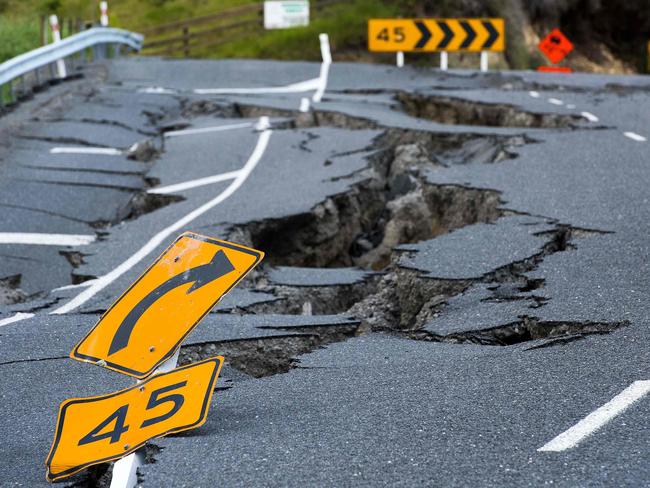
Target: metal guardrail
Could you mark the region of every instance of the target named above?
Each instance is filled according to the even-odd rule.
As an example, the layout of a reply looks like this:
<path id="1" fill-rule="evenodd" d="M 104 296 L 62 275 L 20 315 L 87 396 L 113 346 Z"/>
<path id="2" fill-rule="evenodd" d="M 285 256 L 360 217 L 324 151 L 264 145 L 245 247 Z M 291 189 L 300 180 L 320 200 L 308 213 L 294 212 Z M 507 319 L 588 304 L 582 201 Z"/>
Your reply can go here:
<path id="1" fill-rule="evenodd" d="M 95 27 L 85 31 L 75 34 L 55 43 L 49 44 L 25 53 L 0 64 L 0 104 L 2 103 L 3 85 L 10 84 L 15 80 L 26 76 L 31 73 L 36 73 L 36 80 L 39 85 L 41 81 L 38 75 L 38 69 L 48 66 L 53 66 L 59 60 L 81 53 L 87 49 L 103 45 L 112 45 L 125 46 L 138 51 L 142 48 L 144 37 L 140 34 L 116 28 L 100 27 Z"/>

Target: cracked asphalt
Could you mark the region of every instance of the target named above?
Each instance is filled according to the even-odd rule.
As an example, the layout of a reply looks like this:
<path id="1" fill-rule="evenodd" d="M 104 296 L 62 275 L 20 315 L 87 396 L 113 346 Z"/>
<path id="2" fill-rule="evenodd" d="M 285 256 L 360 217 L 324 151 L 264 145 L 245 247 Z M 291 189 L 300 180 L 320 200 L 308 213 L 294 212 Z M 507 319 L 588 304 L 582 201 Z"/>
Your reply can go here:
<path id="1" fill-rule="evenodd" d="M 345 63 L 332 64 L 323 100 L 300 112 L 301 99 L 313 93 L 270 90 L 318 77 L 319 64 L 302 62 L 171 60 L 136 57 L 87 66 L 83 77 L 52 86 L 0 117 L 0 330 L 0 391 L 4 414 L 0 426 L 0 486 L 45 486 L 44 466 L 61 400 L 105 393 L 132 385 L 132 378 L 67 358 L 71 349 L 129 284 L 184 230 L 252 245 L 266 253 L 265 261 L 206 317 L 181 347 L 181 364 L 223 353 L 226 359 L 206 424 L 196 430 L 151 441 L 139 478 L 142 486 L 563 486 L 646 486 L 650 484 L 650 396 L 644 396 L 563 451 L 538 450 L 637 382 L 649 381 L 650 227 L 648 142 L 650 138 L 650 77 L 514 72 L 485 74 Z M 101 464 L 62 483 L 71 486 L 108 486 L 111 466 Z M 85 235 L 79 245 L 21 243 L 16 234 Z M 259 127 L 261 117 L 269 117 L 270 128 Z"/>

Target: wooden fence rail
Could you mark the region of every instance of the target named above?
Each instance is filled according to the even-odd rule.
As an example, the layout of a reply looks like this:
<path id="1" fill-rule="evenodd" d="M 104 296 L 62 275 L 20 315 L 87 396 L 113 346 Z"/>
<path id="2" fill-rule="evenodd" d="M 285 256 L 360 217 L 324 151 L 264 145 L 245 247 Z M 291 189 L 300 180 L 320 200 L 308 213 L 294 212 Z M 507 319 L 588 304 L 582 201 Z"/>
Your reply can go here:
<path id="1" fill-rule="evenodd" d="M 142 54 L 167 56 L 180 55 L 188 58 L 193 50 L 217 46 L 263 33 L 263 2 L 226 9 L 220 12 L 168 23 L 139 31 L 145 35 L 145 42 Z M 320 14 L 330 6 L 342 3 L 346 0 L 310 0 L 311 9 L 310 16 L 312 20 L 315 14 Z"/>

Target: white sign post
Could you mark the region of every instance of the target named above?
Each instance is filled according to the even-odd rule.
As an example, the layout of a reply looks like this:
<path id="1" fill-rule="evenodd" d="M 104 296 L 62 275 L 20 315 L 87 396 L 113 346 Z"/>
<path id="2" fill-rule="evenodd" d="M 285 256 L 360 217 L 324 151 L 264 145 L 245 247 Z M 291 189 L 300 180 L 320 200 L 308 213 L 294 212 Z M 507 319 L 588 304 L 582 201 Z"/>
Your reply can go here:
<path id="1" fill-rule="evenodd" d="M 60 33 L 58 19 L 56 15 L 51 15 L 49 20 L 51 25 L 52 33 L 53 43 L 61 42 L 61 35 Z M 56 63 L 59 78 L 66 78 L 67 74 L 65 63 L 63 59 L 59 59 Z"/>
<path id="2" fill-rule="evenodd" d="M 264 25 L 265 29 L 279 29 L 296 27 L 309 25 L 309 0 L 290 0 L 270 1 L 268 0 L 264 2 Z"/>
<path id="3" fill-rule="evenodd" d="M 106 27 L 109 25 L 108 10 L 108 8 L 107 1 L 101 1 L 99 5 L 100 5 L 100 22 L 101 26 Z"/>

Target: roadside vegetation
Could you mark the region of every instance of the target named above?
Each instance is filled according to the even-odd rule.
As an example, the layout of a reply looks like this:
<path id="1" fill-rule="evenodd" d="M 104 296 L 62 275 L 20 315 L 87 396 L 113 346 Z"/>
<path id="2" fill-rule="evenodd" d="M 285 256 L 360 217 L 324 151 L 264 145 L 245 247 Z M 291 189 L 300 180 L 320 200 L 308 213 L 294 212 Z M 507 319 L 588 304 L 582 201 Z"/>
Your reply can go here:
<path id="1" fill-rule="evenodd" d="M 328 32 L 336 60 L 359 60 L 371 62 L 393 62 L 393 56 L 369 54 L 366 48 L 366 20 L 373 17 L 460 17 L 464 16 L 501 17 L 506 18 L 507 48 L 505 55 L 493 55 L 490 66 L 514 69 L 533 69 L 545 62 L 536 48 L 541 36 L 559 26 L 577 46 L 568 63 L 577 70 L 614 73 L 645 72 L 647 63 L 646 45 L 650 38 L 650 11 L 647 7 L 647 0 L 628 0 L 622 3 L 611 0 L 592 1 L 578 0 L 350 0 L 313 13 L 310 27 L 270 31 L 210 48 L 198 48 L 190 53 L 192 57 L 219 58 L 258 58 L 314 60 L 320 58 L 317 33 Z M 98 22 L 99 0 L 0 0 L 0 62 L 40 45 L 40 17 L 57 12 L 66 30 L 68 19 L 80 19 L 85 24 Z M 137 31 L 168 23 L 217 12 L 233 7 L 250 4 L 256 0 L 108 0 L 111 25 Z M 477 66 L 475 55 L 455 55 L 450 60 L 450 65 L 456 67 Z M 436 55 L 407 55 L 408 64 L 436 64 L 438 60 Z M 628 22 L 632 17 L 636 21 L 632 28 Z"/>

